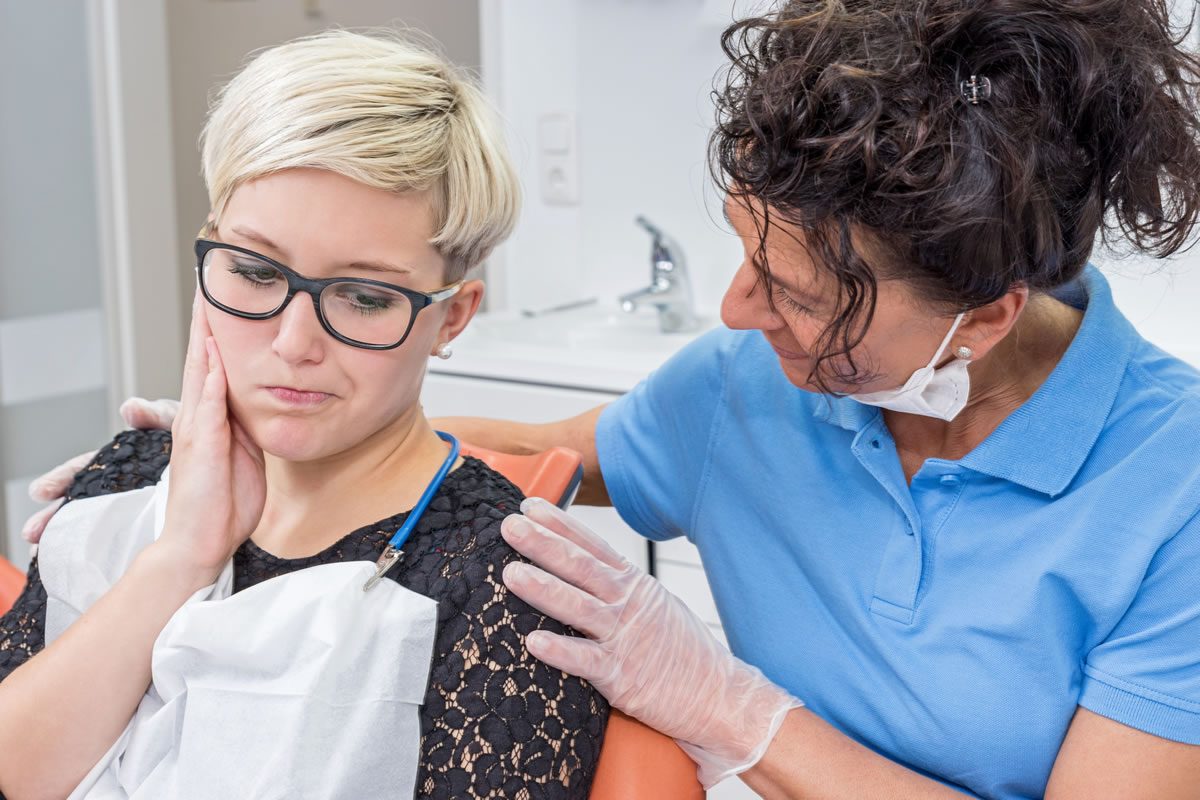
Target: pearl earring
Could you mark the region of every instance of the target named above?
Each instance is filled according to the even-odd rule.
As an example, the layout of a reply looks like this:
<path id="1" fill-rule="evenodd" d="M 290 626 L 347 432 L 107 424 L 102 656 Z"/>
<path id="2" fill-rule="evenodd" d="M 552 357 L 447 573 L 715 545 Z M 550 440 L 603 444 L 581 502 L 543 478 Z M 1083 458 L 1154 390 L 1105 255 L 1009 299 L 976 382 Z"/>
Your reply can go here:
<path id="1" fill-rule="evenodd" d="M 449 359 L 452 356 L 453 352 L 448 342 L 440 344 L 434 354 L 439 358 L 443 360 Z"/>
<path id="2" fill-rule="evenodd" d="M 966 360 L 971 360 L 974 356 L 974 352 L 970 347 L 964 346 L 960 346 L 955 350 L 955 354 L 959 359 Z"/>

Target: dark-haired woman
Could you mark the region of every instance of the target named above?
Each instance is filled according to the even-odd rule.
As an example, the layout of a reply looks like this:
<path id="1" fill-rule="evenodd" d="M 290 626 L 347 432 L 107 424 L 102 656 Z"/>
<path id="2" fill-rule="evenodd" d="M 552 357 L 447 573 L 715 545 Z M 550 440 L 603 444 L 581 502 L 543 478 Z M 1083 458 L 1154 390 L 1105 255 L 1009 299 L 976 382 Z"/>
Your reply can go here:
<path id="1" fill-rule="evenodd" d="M 1185 245 L 1200 209 L 1196 95 L 1200 61 L 1179 47 L 1164 0 L 802 0 L 730 27 L 722 40 L 732 63 L 720 100 L 713 158 L 727 193 L 726 214 L 748 253 L 723 299 L 725 329 L 703 337 L 616 404 L 542 427 L 465 419 L 443 425 L 480 444 L 517 453 L 567 443 L 590 460 L 583 500 L 613 503 L 631 526 L 653 540 L 685 536 L 698 545 L 735 658 L 722 650 L 686 608 L 575 522 L 538 503 L 505 522 L 505 537 L 546 570 L 513 563 L 504 572 L 509 588 L 542 610 L 590 634 L 590 642 L 534 632 L 527 648 L 545 661 L 591 680 L 613 703 L 677 738 L 696 759 L 706 785 L 735 773 L 766 797 L 830 797 L 1197 798 L 1200 790 L 1200 374 L 1143 340 L 1115 307 L 1105 278 L 1087 262 L 1098 233 L 1162 257 Z"/>
<path id="2" fill-rule="evenodd" d="M 1162 0 L 812 0 L 733 26 L 723 38 L 731 63 L 712 149 L 727 195 L 726 214 L 748 252 L 723 300 L 724 329 L 700 339 L 622 400 L 578 419 L 541 427 L 462 424 L 470 440 L 517 450 L 565 441 L 591 455 L 590 497 L 608 497 L 631 526 L 653 540 L 686 535 L 700 551 L 733 653 L 769 678 L 719 651 L 677 602 L 607 553 L 585 530 L 543 508 L 506 524 L 509 540 L 563 580 L 515 564 L 505 572 L 510 588 L 547 612 L 594 635 L 591 644 L 531 635 L 529 649 L 549 662 L 593 680 L 611 700 L 686 743 L 708 784 L 736 770 L 765 797 L 935 797 L 963 791 L 995 798 L 1198 798 L 1200 786 L 1200 374 L 1143 340 L 1115 307 L 1104 277 L 1087 263 L 1098 233 L 1124 234 L 1137 249 L 1165 256 L 1185 243 L 1200 208 L 1195 85 L 1200 62 L 1177 47 Z"/>

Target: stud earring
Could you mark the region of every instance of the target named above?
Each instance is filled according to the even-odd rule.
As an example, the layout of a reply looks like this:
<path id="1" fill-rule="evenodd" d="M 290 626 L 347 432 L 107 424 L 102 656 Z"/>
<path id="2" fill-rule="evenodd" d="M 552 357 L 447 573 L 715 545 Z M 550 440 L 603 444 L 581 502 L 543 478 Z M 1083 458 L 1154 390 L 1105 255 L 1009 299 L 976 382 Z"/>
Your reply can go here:
<path id="1" fill-rule="evenodd" d="M 974 356 L 974 352 L 970 347 L 964 346 L 960 346 L 955 349 L 955 354 L 959 359 L 966 360 L 971 360 Z"/>
<path id="2" fill-rule="evenodd" d="M 440 344 L 435 353 L 435 355 L 442 360 L 447 360 L 452 356 L 453 352 L 448 342 Z"/>

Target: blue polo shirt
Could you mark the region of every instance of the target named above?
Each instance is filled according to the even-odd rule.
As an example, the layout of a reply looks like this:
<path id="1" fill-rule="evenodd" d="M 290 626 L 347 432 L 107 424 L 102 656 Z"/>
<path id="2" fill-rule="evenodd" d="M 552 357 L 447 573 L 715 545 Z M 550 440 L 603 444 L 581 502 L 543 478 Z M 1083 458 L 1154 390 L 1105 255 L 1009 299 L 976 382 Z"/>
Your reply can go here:
<path id="1" fill-rule="evenodd" d="M 1106 280 L 1091 268 L 1059 297 L 1087 311 L 1073 344 L 1042 388 L 962 460 L 929 459 L 908 485 L 881 411 L 844 398 L 826 398 L 791 386 L 760 332 L 714 331 L 695 342 L 603 413 L 596 431 L 602 474 L 614 504 L 627 523 L 651 540 L 685 536 L 698 546 L 731 648 L 847 735 L 896 761 L 981 797 L 1041 798 L 1076 705 L 1159 737 L 1200 745 L 1200 373 L 1143 340 L 1114 306 Z"/>

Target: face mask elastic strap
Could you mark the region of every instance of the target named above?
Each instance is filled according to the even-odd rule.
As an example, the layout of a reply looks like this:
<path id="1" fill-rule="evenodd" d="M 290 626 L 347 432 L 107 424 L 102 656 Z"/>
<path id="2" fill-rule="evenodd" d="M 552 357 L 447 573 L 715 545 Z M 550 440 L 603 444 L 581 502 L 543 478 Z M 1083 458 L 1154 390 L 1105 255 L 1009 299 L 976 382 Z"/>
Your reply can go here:
<path id="1" fill-rule="evenodd" d="M 966 312 L 960 312 L 931 360 L 927 366 L 927 368 L 935 367 L 964 318 Z"/>

